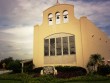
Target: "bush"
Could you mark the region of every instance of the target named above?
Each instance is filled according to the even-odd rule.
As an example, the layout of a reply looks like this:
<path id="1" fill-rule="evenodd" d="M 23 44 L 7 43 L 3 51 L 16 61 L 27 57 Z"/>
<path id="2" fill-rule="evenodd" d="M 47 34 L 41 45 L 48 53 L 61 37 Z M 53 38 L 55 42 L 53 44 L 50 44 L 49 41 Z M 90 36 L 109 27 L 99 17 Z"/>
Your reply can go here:
<path id="1" fill-rule="evenodd" d="M 9 58 L 6 58 L 0 61 L 0 69 L 4 68 L 3 67 L 3 63 L 5 63 L 6 64 L 5 69 L 9 69 L 7 67 L 9 63 L 14 61 L 12 57 L 7 57 Z"/>
<path id="2" fill-rule="evenodd" d="M 87 73 L 86 69 L 82 68 L 83 67 L 70 66 L 63 66 L 65 67 L 62 66 L 58 66 L 54 68 L 57 70 L 58 74 L 57 73 L 56 77 L 61 78 L 67 78 L 81 76 L 88 74 Z"/>
<path id="3" fill-rule="evenodd" d="M 14 60 L 16 61 L 12 61 L 7 65 L 7 69 L 12 70 L 13 70 L 14 73 L 20 73 L 21 71 L 21 65 L 19 60 Z"/>
<path id="4" fill-rule="evenodd" d="M 105 76 L 109 74 L 110 74 L 110 66 L 108 65 L 100 65 L 99 67 L 98 65 L 97 72 L 99 75 L 104 75 Z"/>
<path id="5" fill-rule="evenodd" d="M 40 73 L 43 68 L 44 67 L 39 67 L 32 70 L 36 73 Z"/>
<path id="6" fill-rule="evenodd" d="M 33 72 L 36 73 L 33 77 L 39 77 L 40 75 L 40 73 L 43 68 L 44 67 L 40 67 L 33 69 Z"/>
<path id="7" fill-rule="evenodd" d="M 28 65 L 25 65 L 23 69 L 25 73 L 32 73 L 33 71 L 33 63 L 29 63 Z"/>

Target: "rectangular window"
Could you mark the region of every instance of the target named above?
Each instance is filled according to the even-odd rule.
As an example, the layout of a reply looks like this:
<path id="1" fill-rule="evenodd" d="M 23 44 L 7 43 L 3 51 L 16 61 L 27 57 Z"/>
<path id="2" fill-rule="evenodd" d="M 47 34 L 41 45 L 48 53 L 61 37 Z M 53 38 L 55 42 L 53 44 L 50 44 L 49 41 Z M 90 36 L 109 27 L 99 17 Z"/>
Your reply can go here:
<path id="1" fill-rule="evenodd" d="M 62 55 L 61 46 L 61 38 L 56 38 L 56 54 L 58 55 Z"/>
<path id="2" fill-rule="evenodd" d="M 51 38 L 50 41 L 50 56 L 54 56 L 55 54 L 55 38 Z"/>
<path id="3" fill-rule="evenodd" d="M 49 56 L 49 39 L 45 39 L 44 42 L 44 54 L 45 56 Z"/>
<path id="4" fill-rule="evenodd" d="M 68 53 L 68 37 L 63 37 L 63 55 L 67 55 Z"/>
<path id="5" fill-rule="evenodd" d="M 70 54 L 76 54 L 75 49 L 75 40 L 74 36 L 70 36 L 69 38 L 70 50 Z"/>

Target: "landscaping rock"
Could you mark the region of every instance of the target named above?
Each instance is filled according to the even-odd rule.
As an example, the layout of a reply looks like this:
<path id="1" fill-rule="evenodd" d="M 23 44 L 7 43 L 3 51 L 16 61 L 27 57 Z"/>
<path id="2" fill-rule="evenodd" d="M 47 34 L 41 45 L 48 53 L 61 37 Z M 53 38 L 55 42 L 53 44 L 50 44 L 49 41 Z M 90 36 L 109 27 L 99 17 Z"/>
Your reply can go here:
<path id="1" fill-rule="evenodd" d="M 42 71 L 41 69 L 41 75 L 46 75 L 50 74 L 55 75 L 57 74 L 57 69 L 56 71 L 55 67 L 51 66 L 44 66 Z"/>

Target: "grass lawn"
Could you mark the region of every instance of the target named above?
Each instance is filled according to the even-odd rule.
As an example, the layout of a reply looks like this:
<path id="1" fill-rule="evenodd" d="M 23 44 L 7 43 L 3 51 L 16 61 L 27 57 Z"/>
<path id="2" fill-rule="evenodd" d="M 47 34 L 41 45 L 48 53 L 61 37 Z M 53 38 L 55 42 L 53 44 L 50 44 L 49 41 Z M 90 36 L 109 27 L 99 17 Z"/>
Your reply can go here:
<path id="1" fill-rule="evenodd" d="M 47 75 L 48 76 L 42 76 L 34 78 L 33 79 L 32 75 L 22 74 L 2 74 L 4 75 L 0 75 L 0 83 L 110 83 L 110 78 L 108 77 L 94 75 L 92 76 L 82 76 L 74 78 L 64 79 L 55 78 L 55 77 Z"/>
<path id="2" fill-rule="evenodd" d="M 106 81 L 92 81 L 80 82 L 82 81 L 78 82 L 64 82 L 67 83 L 110 83 L 110 80 Z"/>
<path id="3" fill-rule="evenodd" d="M 81 81 L 73 82 L 75 81 L 71 82 L 63 82 L 65 81 L 55 82 L 56 83 L 110 83 L 110 80 L 106 80 L 108 81 L 87 81 L 83 82 Z M 10 80 L 0 80 L 0 83 L 24 83 L 22 81 L 18 81 Z M 29 82 L 32 83 L 43 83 L 41 82 L 31 81 L 33 82 Z M 44 83 L 49 83 L 47 82 L 46 82 Z M 51 82 L 50 81 L 50 83 L 51 83 Z"/>
<path id="4" fill-rule="evenodd" d="M 17 81 L 11 80 L 0 80 L 0 83 L 23 83 L 21 81 Z"/>
<path id="5" fill-rule="evenodd" d="M 92 82 L 94 81 L 89 82 L 91 81 L 85 82 L 80 82 L 82 81 L 76 82 L 72 81 L 74 82 L 53 82 L 56 83 L 110 83 L 110 81 L 98 81 Z M 18 81 L 6 80 L 0 80 L 0 83 L 24 83 L 22 81 Z M 43 82 L 39 82 L 34 81 L 32 82 L 29 83 L 41 83 Z M 44 82 L 47 83 L 49 82 Z M 51 83 L 51 82 L 50 81 L 50 83 Z"/>

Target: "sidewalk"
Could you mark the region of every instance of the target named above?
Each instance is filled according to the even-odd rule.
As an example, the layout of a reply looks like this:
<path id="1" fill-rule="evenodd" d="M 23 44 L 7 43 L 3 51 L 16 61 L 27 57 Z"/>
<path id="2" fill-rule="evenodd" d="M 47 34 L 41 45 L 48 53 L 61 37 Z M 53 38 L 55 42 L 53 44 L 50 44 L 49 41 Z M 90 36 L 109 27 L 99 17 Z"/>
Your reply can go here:
<path id="1" fill-rule="evenodd" d="M 11 71 L 13 70 L 0 70 L 0 74 L 9 73 L 13 72 Z"/>

